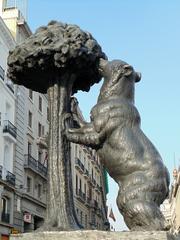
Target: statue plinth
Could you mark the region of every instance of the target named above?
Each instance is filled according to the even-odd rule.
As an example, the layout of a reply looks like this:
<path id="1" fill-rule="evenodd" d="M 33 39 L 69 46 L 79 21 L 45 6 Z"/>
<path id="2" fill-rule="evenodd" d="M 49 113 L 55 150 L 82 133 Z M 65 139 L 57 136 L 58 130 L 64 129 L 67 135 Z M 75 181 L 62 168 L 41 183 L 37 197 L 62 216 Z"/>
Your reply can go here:
<path id="1" fill-rule="evenodd" d="M 94 231 L 89 230 L 87 231 L 72 231 L 52 232 L 48 232 L 30 233 L 11 235 L 10 240 L 98 240 L 149 240 L 180 240 L 180 235 L 178 236 L 174 236 L 167 232 L 163 231 L 154 231 L 144 232 L 140 231 L 128 232 L 107 232 L 94 230 Z"/>

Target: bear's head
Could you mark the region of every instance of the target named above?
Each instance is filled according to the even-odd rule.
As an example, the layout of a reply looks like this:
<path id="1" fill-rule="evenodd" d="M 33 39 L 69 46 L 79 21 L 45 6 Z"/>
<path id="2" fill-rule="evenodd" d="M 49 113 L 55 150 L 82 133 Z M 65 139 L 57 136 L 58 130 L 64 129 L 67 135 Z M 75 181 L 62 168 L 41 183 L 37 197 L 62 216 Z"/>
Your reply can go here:
<path id="1" fill-rule="evenodd" d="M 109 61 L 102 59 L 100 59 L 99 66 L 99 71 L 101 75 L 104 79 L 104 81 L 98 101 L 101 100 L 109 98 L 116 98 L 123 97 L 133 101 L 134 99 L 134 84 L 135 82 L 139 82 L 141 78 L 141 74 L 134 71 L 133 67 L 128 64 L 127 63 L 120 60 L 117 60 Z"/>

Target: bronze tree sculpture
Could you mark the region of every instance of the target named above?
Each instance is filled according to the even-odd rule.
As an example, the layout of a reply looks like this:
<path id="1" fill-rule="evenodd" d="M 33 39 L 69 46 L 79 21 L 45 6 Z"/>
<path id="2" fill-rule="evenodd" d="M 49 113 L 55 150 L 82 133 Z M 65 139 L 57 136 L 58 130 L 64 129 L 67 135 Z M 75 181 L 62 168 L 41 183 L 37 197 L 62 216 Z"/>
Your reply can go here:
<path id="1" fill-rule="evenodd" d="M 100 47 L 90 34 L 82 31 L 78 26 L 59 23 L 54 21 L 47 26 L 39 28 L 32 36 L 10 53 L 8 61 L 9 67 L 9 76 L 14 82 L 43 93 L 48 93 L 50 109 L 49 148 L 49 181 L 47 207 L 47 216 L 44 230 L 55 230 L 76 229 L 80 227 L 74 209 L 72 193 L 71 167 L 68 140 L 86 145 L 96 149 L 100 157 L 101 161 L 118 184 L 120 188 L 117 203 L 128 227 L 133 230 L 160 230 L 165 229 L 165 221 L 159 207 L 168 194 L 169 176 L 158 152 L 149 139 L 145 136 L 140 127 L 140 116 L 134 105 L 134 84 L 141 79 L 131 66 L 119 60 L 108 62 Z M 88 91 L 91 85 L 100 81 L 101 77 L 105 77 L 97 103 L 91 111 L 91 122 L 87 123 L 79 119 L 75 111 L 73 115 L 74 120 L 79 123 L 80 128 L 70 128 L 66 125 L 66 133 L 64 123 L 71 110 L 70 103 L 70 96 L 78 90 Z"/>
<path id="2" fill-rule="evenodd" d="M 98 70 L 98 63 L 100 58 L 105 58 L 105 55 L 96 41 L 90 33 L 82 31 L 78 26 L 65 24 L 56 21 L 52 21 L 46 27 L 41 27 L 23 43 L 15 48 L 10 54 L 8 60 L 9 69 L 8 70 L 9 77 L 16 83 L 41 93 L 48 93 L 50 114 L 49 140 L 48 147 L 48 173 L 49 171 L 48 182 L 47 217 L 44 225 L 44 229 L 49 230 L 59 230 L 76 229 L 80 227 L 75 213 L 72 192 L 71 168 L 69 144 L 64 133 L 64 119 L 70 111 L 70 99 L 71 95 L 79 90 L 88 91 L 91 85 L 100 81 L 101 76 Z"/>
<path id="3" fill-rule="evenodd" d="M 128 64 L 119 60 L 115 60 L 111 62 L 101 59 L 99 66 L 99 70 L 104 78 L 104 80 L 97 103 L 91 110 L 91 123 L 85 123 L 80 121 L 81 128 L 72 128 L 67 131 L 68 140 L 78 143 L 83 144 L 96 149 L 102 163 L 104 164 L 110 175 L 119 185 L 119 192 L 117 200 L 117 204 L 121 212 L 128 227 L 132 230 L 161 230 L 166 229 L 166 225 L 165 220 L 159 208 L 160 205 L 168 195 L 169 175 L 156 148 L 144 134 L 140 127 L 140 116 L 134 104 L 134 83 L 140 81 L 140 75 Z M 77 121 L 78 116 L 75 116 Z"/>

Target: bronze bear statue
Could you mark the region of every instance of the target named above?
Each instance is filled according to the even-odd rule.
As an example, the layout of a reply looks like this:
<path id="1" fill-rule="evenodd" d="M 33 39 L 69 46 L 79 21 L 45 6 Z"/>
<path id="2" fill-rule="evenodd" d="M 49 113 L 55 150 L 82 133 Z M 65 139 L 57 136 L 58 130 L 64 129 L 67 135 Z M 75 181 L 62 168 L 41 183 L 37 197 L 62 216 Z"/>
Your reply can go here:
<path id="1" fill-rule="evenodd" d="M 166 229 L 166 222 L 159 208 L 160 205 L 168 195 L 169 178 L 169 174 L 163 163 L 160 155 L 152 143 L 144 134 L 140 127 L 140 116 L 134 104 L 134 90 L 135 82 L 140 81 L 140 75 L 134 71 L 133 67 L 126 63 L 119 60 L 109 61 L 101 59 L 99 65 L 99 71 L 104 78 L 103 84 L 101 88 L 97 103 L 91 110 L 91 123 L 82 122 L 75 113 L 74 116 L 81 126 L 78 128 L 71 128 L 67 130 L 66 135 L 69 140 L 73 142 L 82 144 L 90 147 L 96 149 L 102 163 L 105 167 L 110 175 L 119 185 L 119 193 L 117 199 L 117 204 L 120 211 L 124 217 L 125 222 L 130 230 L 162 230 Z"/>

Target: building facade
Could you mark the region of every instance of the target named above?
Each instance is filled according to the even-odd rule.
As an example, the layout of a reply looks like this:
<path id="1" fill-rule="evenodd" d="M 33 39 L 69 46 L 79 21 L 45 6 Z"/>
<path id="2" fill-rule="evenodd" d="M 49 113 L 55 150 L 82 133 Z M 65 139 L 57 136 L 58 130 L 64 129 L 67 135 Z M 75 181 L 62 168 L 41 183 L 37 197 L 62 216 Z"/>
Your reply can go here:
<path id="1" fill-rule="evenodd" d="M 71 160 L 72 164 L 73 188 L 74 192 L 73 192 L 76 211 L 77 216 L 82 227 L 86 229 L 94 229 L 107 230 L 108 224 L 107 217 L 106 196 L 107 190 L 107 186 L 105 183 L 106 173 L 99 161 L 99 159 L 95 151 L 82 145 L 71 144 Z"/>
<path id="2" fill-rule="evenodd" d="M 173 182 L 171 185 L 170 191 L 169 198 L 165 200 L 161 207 L 161 209 L 165 217 L 166 221 L 167 221 L 172 232 L 176 234 L 179 233 L 180 233 L 180 166 L 177 170 L 176 167 L 173 172 Z"/>
<path id="3" fill-rule="evenodd" d="M 173 232 L 178 233 L 180 233 L 180 166 L 178 169 L 174 169 L 173 174 L 174 180 L 172 186 L 171 184 L 171 189 L 169 199 L 170 206 L 171 212 L 171 224 Z"/>
<path id="4" fill-rule="evenodd" d="M 0 34 L 0 102 L 4 104 L 0 105 L 0 150 L 1 154 L 0 159 L 0 232 L 5 240 L 10 233 L 29 232 L 37 229 L 44 222 L 46 207 L 47 177 L 48 163 L 47 146 L 43 137 L 48 135 L 49 121 L 47 96 L 30 90 L 22 86 L 13 85 L 11 81 L 6 77 L 7 63 L 7 58 L 9 50 L 30 36 L 31 32 L 21 11 L 15 3 L 17 1 L 0 0 L 0 27 L 5 29 Z M 95 151 L 80 145 L 75 144 L 71 144 L 71 158 L 73 186 L 73 195 L 76 213 L 82 227 L 86 229 L 99 229 L 106 230 L 108 226 L 106 204 L 107 182 L 106 180 L 107 176 L 105 170 L 101 165 Z"/>
<path id="5" fill-rule="evenodd" d="M 47 96 L 29 90 L 21 86 L 14 86 L 10 80 L 6 78 L 7 61 L 8 53 L 10 49 L 15 47 L 15 45 L 21 42 L 31 35 L 31 32 L 22 13 L 15 4 L 17 1 L 10 1 L 0 0 L 0 14 L 1 18 L 0 25 L 3 29 L 0 33 L 1 44 L 0 45 L 0 93 L 1 91 L 0 100 L 1 104 L 0 106 L 1 132 L 0 139 L 1 143 L 0 174 L 0 203 L 1 201 L 0 210 L 1 216 L 0 226 L 4 226 L 0 232 L 5 239 L 11 232 L 22 232 L 36 229 L 42 222 L 45 216 L 46 202 L 47 163 L 47 151 L 41 148 L 39 144 L 39 138 L 47 133 L 48 129 L 47 111 L 48 107 Z"/>
<path id="6" fill-rule="evenodd" d="M 15 150 L 16 138 L 17 134 L 15 124 L 15 93 L 16 95 L 15 89 L 11 81 L 7 78 L 6 74 L 7 66 L 7 58 L 9 50 L 15 46 L 15 42 L 4 22 L 0 16 L 0 154 L 0 215 L 0 231 L 1 235 L 5 238 L 9 234 L 9 230 L 13 225 L 13 206 L 15 194 L 15 186 L 14 163 L 14 154 Z"/>

